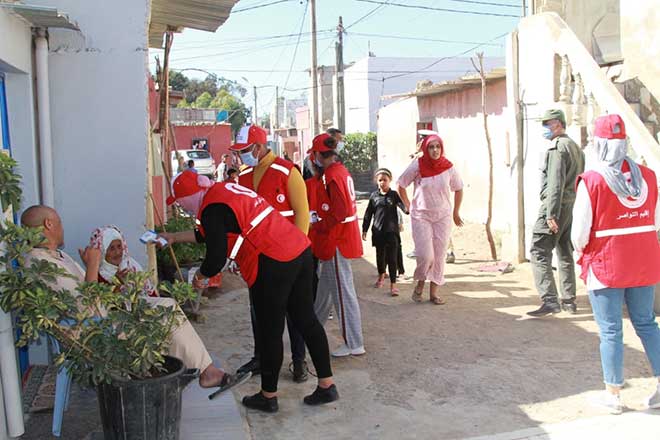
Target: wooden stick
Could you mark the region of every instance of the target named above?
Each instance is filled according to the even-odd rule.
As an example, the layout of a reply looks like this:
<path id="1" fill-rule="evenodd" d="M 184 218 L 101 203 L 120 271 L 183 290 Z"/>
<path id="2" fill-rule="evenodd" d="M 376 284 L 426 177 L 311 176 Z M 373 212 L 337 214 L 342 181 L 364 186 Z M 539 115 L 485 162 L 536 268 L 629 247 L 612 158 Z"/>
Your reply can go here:
<path id="1" fill-rule="evenodd" d="M 166 230 L 165 224 L 159 212 L 153 195 L 149 192 L 148 194 L 151 199 L 152 203 L 153 203 L 154 211 L 162 228 L 164 232 L 168 232 Z M 171 256 L 175 265 L 176 269 L 181 281 L 186 282 L 184 278 L 171 244 L 168 247 Z"/>

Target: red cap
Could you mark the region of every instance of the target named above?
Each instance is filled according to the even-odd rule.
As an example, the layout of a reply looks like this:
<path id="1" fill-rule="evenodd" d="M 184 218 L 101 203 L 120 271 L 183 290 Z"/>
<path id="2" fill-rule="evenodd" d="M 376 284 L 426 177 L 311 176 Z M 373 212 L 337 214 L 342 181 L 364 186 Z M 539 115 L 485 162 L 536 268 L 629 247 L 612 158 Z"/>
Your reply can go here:
<path id="1" fill-rule="evenodd" d="M 626 139 L 626 133 L 624 122 L 620 116 L 616 114 L 611 114 L 596 118 L 594 125 L 594 131 L 593 136 L 606 139 Z"/>
<path id="2" fill-rule="evenodd" d="M 204 189 L 204 187 L 200 186 L 198 182 L 198 174 L 190 170 L 186 170 L 177 176 L 172 184 L 172 195 L 168 197 L 166 201 L 167 205 L 171 205 L 178 199 L 192 195 Z"/>
<path id="3" fill-rule="evenodd" d="M 336 142 L 328 141 L 330 139 L 335 140 L 328 134 L 324 133 L 319 135 L 314 138 L 312 144 L 312 148 L 307 152 L 317 152 L 336 151 Z"/>
<path id="4" fill-rule="evenodd" d="M 267 132 L 262 128 L 255 125 L 242 127 L 238 134 L 236 136 L 236 141 L 229 149 L 233 151 L 239 151 L 244 149 L 253 144 L 267 144 Z"/>

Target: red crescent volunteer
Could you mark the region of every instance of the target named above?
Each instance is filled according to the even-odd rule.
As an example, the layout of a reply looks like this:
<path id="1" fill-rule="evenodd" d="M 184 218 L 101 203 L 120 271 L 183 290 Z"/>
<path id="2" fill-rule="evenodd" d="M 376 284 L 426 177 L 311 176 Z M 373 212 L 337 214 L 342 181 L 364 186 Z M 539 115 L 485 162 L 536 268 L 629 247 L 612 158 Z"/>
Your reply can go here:
<path id="1" fill-rule="evenodd" d="M 310 182 L 308 188 L 316 188 L 314 195 L 310 198 L 314 203 L 313 209 L 318 217 L 312 228 L 315 254 L 320 260 L 320 271 L 315 308 L 317 316 L 322 324 L 326 322 L 330 311 L 330 302 L 332 298 L 338 316 L 344 344 L 331 354 L 338 357 L 353 355 L 361 355 L 365 353 L 362 331 L 360 307 L 354 285 L 350 259 L 361 257 L 363 252 L 362 243 L 358 222 L 356 201 L 353 180 L 349 172 L 337 159 L 337 141 L 327 134 L 322 134 L 314 138 L 310 156 L 321 175 L 317 182 Z"/>
<path id="2" fill-rule="evenodd" d="M 186 171 L 175 177 L 172 186 L 172 196 L 168 198 L 168 205 L 177 202 L 185 211 L 196 214 L 199 224 L 198 230 L 161 235 L 170 243 L 199 241 L 206 243 L 206 256 L 193 281 L 196 286 L 202 285 L 203 280 L 237 264 L 244 279 L 248 284 L 258 322 L 259 337 L 264 342 L 260 352 L 261 368 L 261 392 L 244 398 L 243 403 L 246 407 L 267 412 L 277 412 L 277 384 L 282 361 L 282 336 L 284 328 L 284 317 L 287 312 L 305 340 L 319 378 L 317 389 L 303 400 L 308 404 L 316 405 L 337 400 L 338 394 L 332 380 L 327 339 L 324 331 L 314 314 L 311 291 L 312 259 L 308 238 L 290 222 L 284 218 L 260 196 L 251 190 L 234 183 L 215 183 L 190 171 Z M 288 240 L 280 240 L 285 235 Z"/>

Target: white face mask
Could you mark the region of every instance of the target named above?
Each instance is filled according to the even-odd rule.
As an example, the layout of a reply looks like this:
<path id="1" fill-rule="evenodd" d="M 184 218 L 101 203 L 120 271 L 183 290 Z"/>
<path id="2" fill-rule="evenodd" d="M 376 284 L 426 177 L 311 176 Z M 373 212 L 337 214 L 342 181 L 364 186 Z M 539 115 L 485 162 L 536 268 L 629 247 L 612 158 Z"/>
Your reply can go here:
<path id="1" fill-rule="evenodd" d="M 336 149 L 339 153 L 339 151 L 343 150 L 343 149 L 345 145 L 346 144 L 342 141 L 338 142 L 337 145 Z"/>

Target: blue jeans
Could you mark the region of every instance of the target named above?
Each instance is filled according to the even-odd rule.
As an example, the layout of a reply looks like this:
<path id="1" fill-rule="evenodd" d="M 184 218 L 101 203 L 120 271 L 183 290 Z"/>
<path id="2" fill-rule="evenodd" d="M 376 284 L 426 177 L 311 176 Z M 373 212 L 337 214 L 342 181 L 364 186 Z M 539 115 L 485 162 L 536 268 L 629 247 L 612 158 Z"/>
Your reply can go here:
<path id="1" fill-rule="evenodd" d="M 600 351 L 603 374 L 605 384 L 618 387 L 622 386 L 624 381 L 623 372 L 623 349 L 622 308 L 625 301 L 631 321 L 638 336 L 641 340 L 655 376 L 660 378 L 660 330 L 655 320 L 655 314 L 653 309 L 655 286 L 644 286 L 642 287 L 620 288 L 608 288 L 590 291 L 589 295 L 594 317 L 600 329 Z"/>

